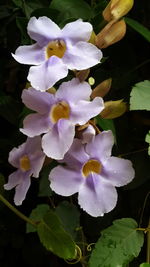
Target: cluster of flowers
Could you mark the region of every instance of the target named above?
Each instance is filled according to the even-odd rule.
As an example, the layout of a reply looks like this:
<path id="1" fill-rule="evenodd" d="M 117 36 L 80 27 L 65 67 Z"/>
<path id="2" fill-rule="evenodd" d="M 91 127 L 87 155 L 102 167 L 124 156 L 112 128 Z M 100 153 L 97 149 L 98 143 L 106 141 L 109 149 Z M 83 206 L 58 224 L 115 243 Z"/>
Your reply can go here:
<path id="1" fill-rule="evenodd" d="M 37 19 L 34 17 L 30 19 L 28 26 L 28 33 L 32 39 L 37 42 L 32 45 L 18 47 L 13 57 L 19 62 L 23 64 L 35 65 L 30 67 L 28 77 L 32 87 L 28 89 L 24 89 L 22 95 L 22 100 L 25 105 L 34 112 L 26 117 L 23 122 L 23 128 L 19 130 L 27 136 L 27 141 L 18 147 L 13 149 L 9 155 L 9 162 L 18 170 L 12 173 L 9 177 L 8 183 L 4 185 L 5 189 L 9 190 L 15 187 L 15 194 L 14 201 L 16 205 L 21 205 L 25 198 L 31 182 L 30 176 L 38 178 L 46 156 L 59 161 L 59 165 L 53 168 L 49 175 L 50 185 L 53 191 L 62 196 L 69 196 L 78 192 L 78 202 L 82 209 L 93 216 L 100 216 L 110 211 L 115 207 L 117 200 L 117 192 L 115 186 L 122 186 L 130 182 L 134 176 L 134 170 L 130 161 L 123 159 L 111 156 L 111 152 L 114 141 L 113 136 L 111 131 L 106 131 L 96 134 L 95 128 L 91 124 L 87 123 L 90 119 L 98 115 L 104 108 L 104 103 L 102 97 L 96 97 L 91 102 L 90 97 L 92 91 L 90 85 L 86 82 L 80 82 L 77 77 L 67 82 L 63 82 L 54 95 L 48 91 L 57 81 L 67 76 L 68 70 L 83 70 L 91 67 L 99 63 L 102 57 L 101 51 L 95 46 L 88 42 L 92 32 L 92 27 L 90 23 L 84 22 L 80 19 L 67 24 L 62 30 L 52 21 L 46 17 L 41 17 Z M 79 137 L 75 136 L 77 127 L 83 126 Z"/>

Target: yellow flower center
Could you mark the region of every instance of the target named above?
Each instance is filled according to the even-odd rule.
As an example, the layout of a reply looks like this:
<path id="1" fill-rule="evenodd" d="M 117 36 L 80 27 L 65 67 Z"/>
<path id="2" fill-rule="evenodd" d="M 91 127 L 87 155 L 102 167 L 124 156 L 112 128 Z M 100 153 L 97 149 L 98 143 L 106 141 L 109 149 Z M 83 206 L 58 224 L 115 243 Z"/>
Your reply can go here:
<path id="1" fill-rule="evenodd" d="M 46 48 L 46 57 L 47 59 L 51 57 L 52 56 L 56 56 L 60 58 L 62 58 L 64 56 L 66 49 L 66 45 L 64 41 L 62 40 L 57 40 L 49 42 Z"/>
<path id="2" fill-rule="evenodd" d="M 64 101 L 62 101 L 55 105 L 53 105 L 50 113 L 50 118 L 53 123 L 55 123 L 60 119 L 69 119 L 70 113 L 70 108 L 68 104 Z"/>
<path id="3" fill-rule="evenodd" d="M 31 167 L 29 157 L 26 155 L 24 155 L 24 156 L 20 158 L 20 167 L 22 171 L 26 171 L 30 170 Z"/>
<path id="4" fill-rule="evenodd" d="M 86 177 L 93 172 L 99 174 L 100 174 L 102 167 L 101 163 L 99 161 L 95 160 L 89 160 L 89 161 L 85 163 L 82 169 L 82 172 L 85 177 Z"/>

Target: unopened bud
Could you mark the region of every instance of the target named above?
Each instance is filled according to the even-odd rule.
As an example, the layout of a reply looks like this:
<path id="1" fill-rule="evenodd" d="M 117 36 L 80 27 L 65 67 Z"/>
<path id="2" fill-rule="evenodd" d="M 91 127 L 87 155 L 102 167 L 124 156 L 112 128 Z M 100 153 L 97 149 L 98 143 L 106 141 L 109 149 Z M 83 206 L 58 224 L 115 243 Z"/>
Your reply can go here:
<path id="1" fill-rule="evenodd" d="M 122 20 L 117 22 L 111 21 L 105 26 L 105 27 L 97 36 L 96 41 L 96 45 L 100 48 L 105 48 L 121 40 L 124 36 L 126 32 L 126 25 L 124 20 Z"/>
<path id="2" fill-rule="evenodd" d="M 76 72 L 76 76 L 79 80 L 81 82 L 85 81 L 87 79 L 90 72 L 90 69 L 85 69 L 87 70 L 84 70 Z"/>
<path id="3" fill-rule="evenodd" d="M 53 94 L 54 94 L 56 93 L 56 89 L 54 87 L 50 87 L 52 88 L 49 88 L 46 92 Z"/>
<path id="4" fill-rule="evenodd" d="M 94 45 L 95 45 L 96 39 L 96 35 L 94 31 L 92 31 L 90 38 L 88 42 L 93 44 Z"/>
<path id="5" fill-rule="evenodd" d="M 94 88 L 91 95 L 91 99 L 94 99 L 96 97 L 104 97 L 109 91 L 111 87 L 112 81 L 112 79 L 110 78 L 106 80 L 105 80 L 98 85 Z"/>
<path id="6" fill-rule="evenodd" d="M 103 16 L 106 21 L 110 21 L 114 19 L 118 20 L 119 19 L 128 13 L 133 6 L 134 2 L 134 0 L 111 0 L 104 10 L 103 12 Z"/>
<path id="7" fill-rule="evenodd" d="M 89 77 L 88 82 L 90 86 L 94 85 L 95 83 L 95 79 L 93 77 Z"/>
<path id="8" fill-rule="evenodd" d="M 105 107 L 103 111 L 100 114 L 101 117 L 107 119 L 113 119 L 119 117 L 124 114 L 127 110 L 127 104 L 121 99 L 122 100 L 112 101 L 108 101 L 104 103 Z"/>

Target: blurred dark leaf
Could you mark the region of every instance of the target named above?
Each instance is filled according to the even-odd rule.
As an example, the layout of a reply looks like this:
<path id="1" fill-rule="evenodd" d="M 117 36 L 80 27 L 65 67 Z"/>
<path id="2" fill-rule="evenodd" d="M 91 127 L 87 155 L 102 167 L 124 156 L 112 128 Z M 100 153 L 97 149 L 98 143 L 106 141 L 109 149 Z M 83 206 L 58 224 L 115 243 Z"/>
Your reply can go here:
<path id="1" fill-rule="evenodd" d="M 150 41 L 150 30 L 147 29 L 149 28 L 144 27 L 142 24 L 135 20 L 130 18 L 125 18 L 125 22 L 132 28 L 145 38 L 149 43 Z"/>
<path id="2" fill-rule="evenodd" d="M 18 125 L 18 119 L 20 112 L 20 103 L 10 96 L 7 96 L 4 95 L 0 96 L 0 116 L 1 116 L 11 123 L 11 124 Z"/>
<path id="3" fill-rule="evenodd" d="M 16 20 L 17 27 L 19 28 L 21 35 L 21 45 L 24 45 L 31 44 L 31 42 L 30 38 L 27 33 L 27 29 L 28 19 L 23 17 L 17 17 Z"/>
<path id="4" fill-rule="evenodd" d="M 49 209 L 49 206 L 46 204 L 42 204 L 38 205 L 35 209 L 33 209 L 29 217 L 32 220 L 36 222 L 40 222 L 41 221 L 43 217 Z M 26 228 L 26 232 L 28 233 L 32 232 L 36 232 L 38 230 L 35 227 L 28 223 L 27 222 Z"/>
<path id="5" fill-rule="evenodd" d="M 62 222 L 65 230 L 69 232 L 73 238 L 74 239 L 76 238 L 76 234 L 77 234 L 76 228 L 79 227 L 80 223 L 80 213 L 76 206 L 66 201 L 62 201 L 57 207 L 56 210 L 56 214 L 58 215 Z"/>
<path id="6" fill-rule="evenodd" d="M 75 257 L 75 244 L 68 233 L 64 231 L 64 230 L 61 223 L 55 213 L 51 211 L 49 211 L 43 218 L 43 219 L 38 225 L 38 234 L 41 242 L 47 249 L 48 250 L 52 252 L 58 256 L 65 259 L 71 259 Z"/>

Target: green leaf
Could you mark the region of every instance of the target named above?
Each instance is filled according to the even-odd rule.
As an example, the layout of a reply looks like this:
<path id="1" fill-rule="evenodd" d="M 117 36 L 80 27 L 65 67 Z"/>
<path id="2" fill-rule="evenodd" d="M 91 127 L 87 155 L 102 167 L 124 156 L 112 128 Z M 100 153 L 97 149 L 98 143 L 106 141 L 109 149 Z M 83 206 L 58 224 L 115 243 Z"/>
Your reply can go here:
<path id="1" fill-rule="evenodd" d="M 47 197 L 52 196 L 52 191 L 50 187 L 50 181 L 48 180 L 49 174 L 52 168 L 53 169 L 57 165 L 56 161 L 52 161 L 51 163 L 43 168 L 40 174 L 40 178 L 39 191 L 38 196 L 43 197 Z"/>
<path id="2" fill-rule="evenodd" d="M 65 232 L 63 228 L 59 219 L 55 213 L 51 211 L 49 211 L 43 218 L 43 219 L 38 225 L 37 229 L 40 240 L 43 245 L 49 250 L 58 256 L 65 259 L 73 259 L 75 256 L 75 244 L 68 233 Z"/>
<path id="3" fill-rule="evenodd" d="M 77 1 L 71 0 L 52 0 L 51 5 L 50 3 L 50 8 L 58 10 L 58 11 L 62 13 L 60 15 L 62 20 L 62 14 L 64 19 L 74 18 L 77 19 L 81 18 L 84 19 L 90 19 L 93 14 L 92 15 L 92 10 L 91 8 L 85 1 L 81 0 L 75 0 Z M 60 21 L 61 23 L 61 20 Z"/>
<path id="4" fill-rule="evenodd" d="M 29 217 L 32 220 L 37 222 L 41 221 L 43 217 L 47 212 L 48 210 L 49 212 L 49 206 L 45 204 L 41 204 L 39 205 L 34 209 L 32 211 Z M 26 232 L 28 233 L 32 232 L 36 232 L 38 230 L 35 227 L 28 223 L 27 222 L 26 228 Z"/>
<path id="5" fill-rule="evenodd" d="M 148 263 L 143 263 L 139 265 L 141 266 L 139 267 L 150 267 L 150 264 Z"/>
<path id="6" fill-rule="evenodd" d="M 137 230 L 138 225 L 137 225 L 136 221 L 130 218 L 122 218 L 124 219 L 116 220 L 114 221 L 112 226 L 109 227 L 103 231 L 102 230 L 102 234 L 100 238 L 96 244 L 95 248 L 92 253 L 89 264 L 90 264 L 89 267 L 124 267 L 135 257 L 137 257 L 140 251 L 144 241 L 144 236 L 143 232 Z"/>
<path id="7" fill-rule="evenodd" d="M 149 131 L 145 138 L 145 142 L 149 143 L 148 151 L 148 155 L 150 155 L 150 131 Z"/>
<path id="8" fill-rule="evenodd" d="M 136 31 L 140 34 L 149 42 L 150 42 L 150 31 L 140 23 L 133 19 L 129 18 L 125 18 L 125 22 Z"/>
<path id="9" fill-rule="evenodd" d="M 79 211 L 76 206 L 66 201 L 64 201 L 60 203 L 58 207 L 57 205 L 56 212 L 56 213 L 61 220 L 63 224 L 65 230 L 70 233 L 70 234 L 75 240 L 77 232 L 76 229 L 78 226 L 79 228 L 79 223 L 80 215 Z"/>
<path id="10" fill-rule="evenodd" d="M 130 96 L 130 110 L 150 110 L 150 81 L 146 80 L 145 81 L 135 84 L 133 88 L 132 89 Z"/>
<path id="11" fill-rule="evenodd" d="M 96 119 L 97 123 L 100 127 L 101 128 L 103 129 L 101 130 L 111 130 L 113 134 L 115 139 L 115 144 L 116 142 L 116 132 L 114 122 L 112 119 L 104 119 L 99 116 L 97 116 Z"/>
<path id="12" fill-rule="evenodd" d="M 50 8 L 41 8 L 34 10 L 31 15 L 32 16 L 34 16 L 38 18 L 38 17 L 42 16 L 46 16 L 51 19 L 51 20 L 56 21 L 58 15 L 58 11 L 54 9 Z"/>
<path id="13" fill-rule="evenodd" d="M 16 20 L 17 27 L 19 28 L 21 35 L 21 44 L 23 45 L 27 44 L 31 44 L 31 41 L 27 33 L 27 29 L 28 19 L 23 17 L 17 17 Z"/>

